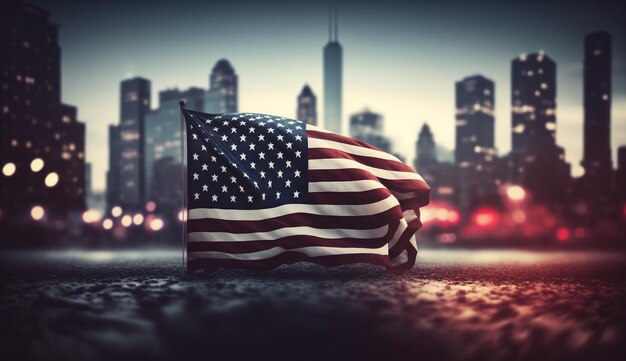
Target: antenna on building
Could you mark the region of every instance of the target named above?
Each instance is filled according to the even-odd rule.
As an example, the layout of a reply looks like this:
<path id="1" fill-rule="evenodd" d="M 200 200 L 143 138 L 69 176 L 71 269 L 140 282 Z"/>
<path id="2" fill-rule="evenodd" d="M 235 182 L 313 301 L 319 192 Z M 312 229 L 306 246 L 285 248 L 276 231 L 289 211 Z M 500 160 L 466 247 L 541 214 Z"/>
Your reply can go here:
<path id="1" fill-rule="evenodd" d="M 330 3 L 329 8 L 329 42 L 336 42 L 338 38 L 338 26 L 337 13 L 336 6 Z"/>

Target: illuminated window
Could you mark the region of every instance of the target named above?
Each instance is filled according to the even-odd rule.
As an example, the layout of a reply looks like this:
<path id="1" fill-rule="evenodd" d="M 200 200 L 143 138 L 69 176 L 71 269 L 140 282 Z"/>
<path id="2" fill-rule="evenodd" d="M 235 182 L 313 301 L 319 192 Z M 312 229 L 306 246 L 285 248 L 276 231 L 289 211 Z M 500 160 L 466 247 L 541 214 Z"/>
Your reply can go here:
<path id="1" fill-rule="evenodd" d="M 138 96 L 136 92 L 132 91 L 131 92 L 127 92 L 124 97 L 124 101 L 127 102 L 136 101 L 138 98 Z"/>

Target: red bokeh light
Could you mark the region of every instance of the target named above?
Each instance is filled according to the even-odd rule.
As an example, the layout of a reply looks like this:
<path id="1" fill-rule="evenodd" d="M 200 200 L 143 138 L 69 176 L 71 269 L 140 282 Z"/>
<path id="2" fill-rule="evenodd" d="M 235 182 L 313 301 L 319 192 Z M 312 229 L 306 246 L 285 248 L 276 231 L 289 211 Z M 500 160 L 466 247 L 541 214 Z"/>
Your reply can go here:
<path id="1" fill-rule="evenodd" d="M 492 209 L 488 208 L 481 208 L 474 213 L 473 218 L 473 222 L 477 225 L 481 227 L 491 227 L 496 225 L 500 222 L 500 217 L 499 213 Z"/>
<path id="2" fill-rule="evenodd" d="M 556 232 L 556 236 L 557 240 L 562 241 L 567 241 L 570 237 L 570 230 L 564 227 L 560 227 Z"/>

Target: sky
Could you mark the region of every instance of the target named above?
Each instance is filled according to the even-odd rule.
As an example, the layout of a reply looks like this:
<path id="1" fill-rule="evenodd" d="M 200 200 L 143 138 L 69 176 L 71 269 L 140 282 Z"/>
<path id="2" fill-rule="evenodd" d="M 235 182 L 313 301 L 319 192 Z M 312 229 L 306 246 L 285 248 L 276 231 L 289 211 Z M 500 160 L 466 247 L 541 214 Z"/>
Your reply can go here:
<path id="1" fill-rule="evenodd" d="M 344 123 L 352 113 L 368 109 L 383 115 L 385 133 L 393 141 L 394 149 L 412 163 L 417 135 L 425 121 L 431 126 L 437 143 L 449 149 L 454 146 L 454 82 L 471 75 L 481 74 L 495 81 L 496 146 L 500 154 L 507 154 L 511 144 L 510 61 L 522 53 L 543 51 L 557 63 L 557 143 L 564 147 L 574 175 L 581 175 L 583 111 L 582 102 L 583 41 L 586 33 L 606 29 L 613 37 L 612 142 L 614 164 L 616 146 L 626 145 L 626 27 L 623 23 L 623 12 L 618 2 L 544 1 L 507 2 L 463 1 L 387 1 L 338 1 L 339 40 L 343 48 L 344 84 Z M 35 4 L 51 11 L 52 21 L 58 24 L 62 59 L 62 100 L 78 107 L 80 120 L 87 124 L 87 160 L 93 164 L 93 189 L 104 190 L 108 155 L 108 125 L 119 123 L 119 82 L 129 77 L 142 76 L 152 80 L 152 107 L 158 106 L 158 92 L 167 88 L 208 87 L 208 76 L 215 62 L 222 58 L 230 60 L 239 77 L 239 111 L 266 113 L 295 118 L 296 97 L 306 82 L 318 97 L 318 115 L 323 114 L 322 49 L 328 39 L 328 2 L 304 1 L 175 1 L 76 1 L 32 0 Z"/>

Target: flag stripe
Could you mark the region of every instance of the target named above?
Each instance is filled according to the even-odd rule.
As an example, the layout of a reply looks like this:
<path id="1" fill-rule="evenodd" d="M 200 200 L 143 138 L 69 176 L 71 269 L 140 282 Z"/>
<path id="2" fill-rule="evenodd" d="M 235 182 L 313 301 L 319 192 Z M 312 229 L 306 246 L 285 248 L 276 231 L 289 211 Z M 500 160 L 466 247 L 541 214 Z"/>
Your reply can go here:
<path id="1" fill-rule="evenodd" d="M 416 173 L 405 171 L 390 171 L 370 166 L 360 163 L 352 159 L 330 158 L 328 159 L 317 159 L 309 160 L 308 164 L 310 170 L 334 170 L 359 169 L 367 171 L 376 177 L 391 180 L 412 180 L 423 181 L 423 178 Z"/>

